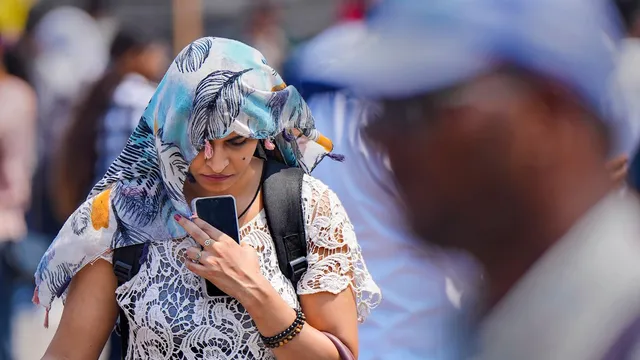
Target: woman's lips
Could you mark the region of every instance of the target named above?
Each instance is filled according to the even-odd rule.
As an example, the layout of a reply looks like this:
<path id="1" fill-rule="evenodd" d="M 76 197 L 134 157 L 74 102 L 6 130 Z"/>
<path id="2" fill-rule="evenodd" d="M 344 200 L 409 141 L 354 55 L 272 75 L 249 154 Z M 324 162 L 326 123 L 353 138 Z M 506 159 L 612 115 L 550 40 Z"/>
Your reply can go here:
<path id="1" fill-rule="evenodd" d="M 221 182 L 226 180 L 232 177 L 233 175 L 212 174 L 209 175 L 203 174 L 201 175 L 207 180 L 215 182 Z"/>

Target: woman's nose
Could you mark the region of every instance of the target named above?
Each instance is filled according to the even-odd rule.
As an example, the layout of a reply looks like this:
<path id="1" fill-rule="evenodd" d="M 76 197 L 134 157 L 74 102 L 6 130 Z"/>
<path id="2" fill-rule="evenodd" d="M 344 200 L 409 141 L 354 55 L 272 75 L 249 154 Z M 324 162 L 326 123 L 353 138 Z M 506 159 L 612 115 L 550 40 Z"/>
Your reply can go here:
<path id="1" fill-rule="evenodd" d="M 206 160 L 206 164 L 216 173 L 222 173 L 229 164 L 229 160 L 225 150 L 214 147 L 212 156 Z"/>

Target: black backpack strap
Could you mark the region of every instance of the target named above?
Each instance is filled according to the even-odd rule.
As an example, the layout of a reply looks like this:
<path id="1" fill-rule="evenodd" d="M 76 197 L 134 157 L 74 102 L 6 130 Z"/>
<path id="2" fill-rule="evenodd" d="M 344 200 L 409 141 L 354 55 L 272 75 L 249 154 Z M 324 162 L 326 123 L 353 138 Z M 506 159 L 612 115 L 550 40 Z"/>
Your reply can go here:
<path id="1" fill-rule="evenodd" d="M 130 280 L 137 274 L 140 269 L 140 259 L 143 253 L 145 244 L 138 244 L 115 249 L 113 253 L 113 268 L 117 281 L 119 287 Z M 129 326 L 127 318 L 123 310 L 120 307 L 118 321 L 116 325 L 116 333 L 120 336 L 122 348 L 121 347 L 122 359 L 124 360 L 128 346 Z"/>
<path id="2" fill-rule="evenodd" d="M 303 169 L 290 167 L 269 159 L 265 164 L 262 189 L 263 203 L 269 229 L 273 238 L 280 269 L 283 274 L 288 278 L 295 288 L 307 268 L 307 248 L 304 216 L 302 206 L 302 184 L 304 173 Z"/>

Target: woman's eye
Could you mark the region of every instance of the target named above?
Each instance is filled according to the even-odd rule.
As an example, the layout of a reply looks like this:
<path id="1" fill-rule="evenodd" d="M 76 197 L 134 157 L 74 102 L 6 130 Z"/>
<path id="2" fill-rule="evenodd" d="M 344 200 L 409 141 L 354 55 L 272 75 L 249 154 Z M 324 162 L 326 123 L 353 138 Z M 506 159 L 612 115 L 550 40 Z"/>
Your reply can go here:
<path id="1" fill-rule="evenodd" d="M 240 147 L 238 146 L 243 146 L 247 141 L 245 138 L 244 140 L 230 141 L 229 143 L 230 145 Z"/>

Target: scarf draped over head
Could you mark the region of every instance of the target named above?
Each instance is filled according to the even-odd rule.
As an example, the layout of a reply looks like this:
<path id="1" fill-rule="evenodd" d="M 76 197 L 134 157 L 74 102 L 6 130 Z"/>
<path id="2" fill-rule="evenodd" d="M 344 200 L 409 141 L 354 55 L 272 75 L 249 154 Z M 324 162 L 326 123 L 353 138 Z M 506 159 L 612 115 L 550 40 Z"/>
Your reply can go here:
<path id="1" fill-rule="evenodd" d="M 232 132 L 251 138 L 264 140 L 268 148 L 273 143 L 287 165 L 300 167 L 308 173 L 332 150 L 332 144 L 315 129 L 314 120 L 305 102 L 294 87 L 286 85 L 258 51 L 237 41 L 211 37 L 200 39 L 187 46 L 177 57 L 162 80 L 136 128 L 123 151 L 110 167 L 105 176 L 94 188 L 87 199 L 68 220 L 42 259 L 35 275 L 36 283 L 34 302 L 49 309 L 55 297 L 63 297 L 72 278 L 84 266 L 106 256 L 114 249 L 131 245 L 177 239 L 188 235 L 172 218 L 176 213 L 189 217 L 191 213 L 182 191 L 190 163 L 209 141 L 226 137 Z"/>

